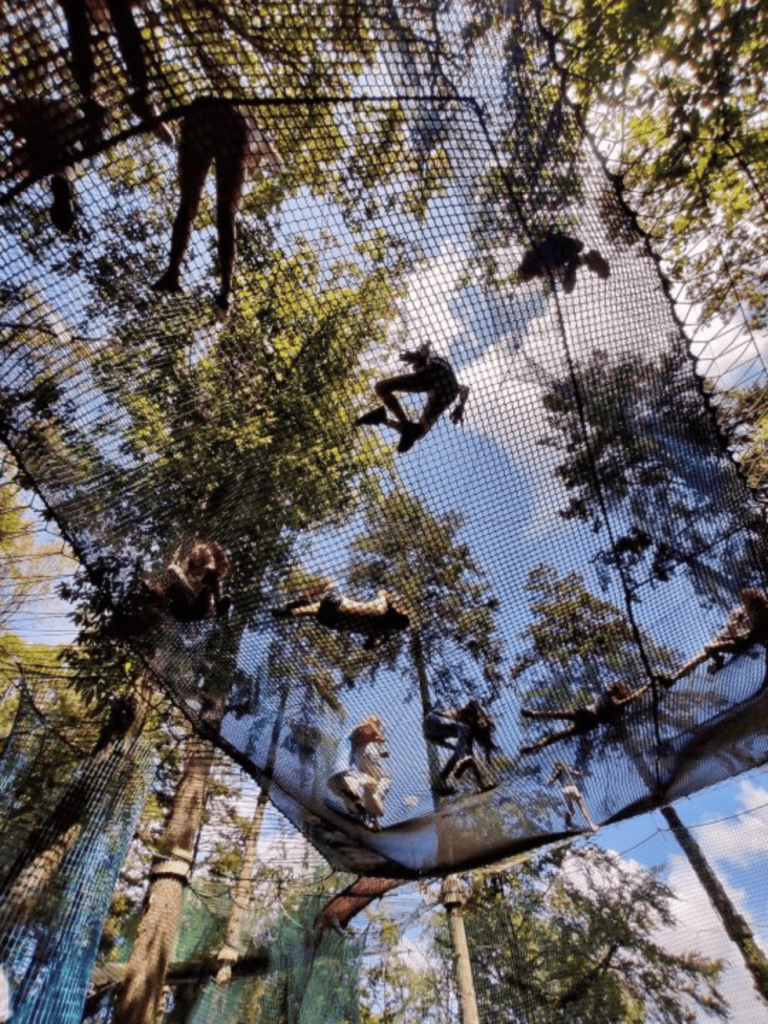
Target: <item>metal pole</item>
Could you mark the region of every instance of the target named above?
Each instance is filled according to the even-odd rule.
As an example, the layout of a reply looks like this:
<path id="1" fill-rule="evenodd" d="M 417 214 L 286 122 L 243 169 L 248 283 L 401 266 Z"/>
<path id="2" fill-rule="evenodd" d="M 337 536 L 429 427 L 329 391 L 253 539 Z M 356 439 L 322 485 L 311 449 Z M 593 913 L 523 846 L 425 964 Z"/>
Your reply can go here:
<path id="1" fill-rule="evenodd" d="M 448 876 L 443 883 L 442 900 L 447 910 L 450 926 L 454 953 L 456 964 L 457 980 L 461 1013 L 461 1024 L 480 1024 L 463 919 L 461 908 L 464 901 L 460 885 L 454 876 Z"/>

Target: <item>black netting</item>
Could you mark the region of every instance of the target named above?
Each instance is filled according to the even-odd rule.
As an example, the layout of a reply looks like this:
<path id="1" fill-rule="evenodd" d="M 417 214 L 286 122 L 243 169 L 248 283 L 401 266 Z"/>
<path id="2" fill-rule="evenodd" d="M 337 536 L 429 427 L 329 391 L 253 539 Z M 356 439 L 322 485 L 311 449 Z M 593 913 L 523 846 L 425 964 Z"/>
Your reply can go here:
<path id="1" fill-rule="evenodd" d="M 39 514 L 56 523 L 81 565 L 64 594 L 78 610 L 79 644 L 68 665 L 83 690 L 101 698 L 138 675 L 172 697 L 197 729 L 266 786 L 272 801 L 334 865 L 363 874 L 409 878 L 488 863 L 650 808 L 765 762 L 765 646 L 768 636 L 763 511 L 732 460 L 715 410 L 727 388 L 761 381 L 759 351 L 743 342 L 697 347 L 698 366 L 648 238 L 568 98 L 554 46 L 532 10 L 477 13 L 470 8 L 310 3 L 242 9 L 224 4 L 25 3 L 3 16 L 1 235 L 4 263 L 1 299 L 0 429 Z"/>
<path id="2" fill-rule="evenodd" d="M 741 725 L 764 685 L 763 647 L 743 644 L 719 675 L 696 674 L 667 689 L 674 668 L 721 627 L 742 586 L 762 583 L 761 515 L 723 450 L 655 261 L 558 86 L 545 38 L 525 19 L 489 30 L 483 50 L 461 49 L 461 18 L 448 14 L 439 35 L 460 60 L 453 79 L 438 60 L 420 12 L 382 8 L 364 33 L 351 9 L 331 25 L 319 9 L 261 14 L 287 18 L 306 51 L 296 63 L 266 46 L 261 21 L 177 7 L 91 22 L 86 39 L 75 23 L 86 7 L 29 6 L 6 21 L 8 163 L 4 187 L 3 429 L 9 448 L 78 553 L 97 613 L 94 635 L 136 653 L 205 733 L 270 786 L 271 798 L 333 861 L 359 871 L 414 874 L 479 862 L 553 839 L 563 826 L 543 784 L 557 758 L 584 772 L 592 816 L 605 822 L 764 761 L 764 740 Z M 454 369 L 410 361 L 413 387 L 437 387 L 436 411 L 470 387 L 463 429 L 453 430 L 446 414 L 425 439 L 354 422 L 370 405 L 370 382 L 398 374 L 396 350 L 428 342 Z M 430 708 L 464 708 L 479 700 L 495 721 L 497 750 L 486 778 L 472 767 L 440 792 L 438 747 L 425 745 L 422 720 Z M 391 592 L 401 614 L 374 651 L 329 630 L 344 617 L 281 622 L 272 609 L 298 618 L 297 594 L 332 576 L 343 599 L 371 601 L 378 588 Z M 391 748 L 385 813 L 356 823 L 355 785 L 335 763 L 352 726 L 372 714 L 380 718 Z M 573 737 L 520 754 L 569 718 L 522 727 L 520 701 L 538 714 L 589 705 L 617 681 L 635 698 L 579 725 Z M 48 187 L 72 196 L 73 227 L 57 233 L 46 212 Z M 261 164 L 244 197 L 231 296 L 227 278 L 243 165 Z M 216 185 L 206 189 L 188 254 L 179 249 L 212 158 Z M 163 272 L 178 193 L 172 138 L 185 179 L 170 268 Z M 230 562 L 225 578 L 205 551 L 194 553 L 199 541 L 215 541 Z M 574 635 L 545 627 L 573 599 Z M 153 296 L 151 282 L 185 288 L 184 293 Z"/>

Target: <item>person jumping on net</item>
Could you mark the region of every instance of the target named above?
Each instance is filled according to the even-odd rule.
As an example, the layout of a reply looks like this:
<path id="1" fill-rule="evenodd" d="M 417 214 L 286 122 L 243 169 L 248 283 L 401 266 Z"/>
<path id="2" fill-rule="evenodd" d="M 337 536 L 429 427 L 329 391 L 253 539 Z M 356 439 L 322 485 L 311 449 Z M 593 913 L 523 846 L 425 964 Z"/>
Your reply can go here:
<path id="1" fill-rule="evenodd" d="M 216 222 L 218 234 L 218 251 L 221 286 L 216 302 L 223 315 L 229 310 L 236 256 L 236 217 L 241 207 L 247 185 L 260 167 L 280 168 L 283 162 L 277 151 L 268 141 L 250 114 L 225 101 L 203 96 L 194 101 L 182 121 L 178 157 L 178 171 L 180 198 L 177 214 L 173 224 L 168 269 L 152 286 L 154 292 L 173 293 L 181 291 L 180 276 L 182 263 L 188 246 L 209 170 L 214 163 L 216 176 Z"/>
<path id="2" fill-rule="evenodd" d="M 591 818 L 578 784 L 578 779 L 582 777 L 584 773 L 561 761 L 555 761 L 552 773 L 547 783 L 547 787 L 559 783 L 561 787 L 561 793 L 566 806 L 565 819 L 565 824 L 570 830 L 573 826 L 573 817 L 576 807 L 580 809 L 592 832 L 597 831 L 597 827 Z"/>
<path id="3" fill-rule="evenodd" d="M 386 639 L 389 634 L 408 629 L 411 618 L 399 607 L 396 597 L 387 591 L 381 589 L 374 600 L 363 602 L 354 600 L 341 593 L 332 579 L 324 579 L 294 600 L 271 611 L 275 618 L 293 619 L 314 618 L 319 624 L 335 631 L 357 633 L 365 636 L 364 650 L 373 650 Z"/>
<path id="4" fill-rule="evenodd" d="M 412 372 L 378 381 L 374 387 L 375 394 L 383 404 L 356 419 L 356 426 L 385 425 L 399 432 L 401 436 L 397 451 L 401 453 L 408 452 L 420 438 L 427 434 L 458 396 L 459 401 L 449 416 L 454 425 L 461 424 L 469 387 L 459 384 L 451 366 L 445 358 L 432 354 L 430 345 L 426 343 L 414 352 L 406 351 L 401 353 L 400 359 L 414 368 Z M 397 393 L 425 393 L 428 398 L 418 423 L 409 419 L 395 395 Z M 388 411 L 394 415 L 387 416 Z"/>
<path id="5" fill-rule="evenodd" d="M 471 770 L 480 791 L 485 791 L 494 787 L 484 777 L 474 754 L 474 742 L 482 747 L 486 763 L 490 762 L 490 755 L 498 749 L 492 738 L 495 726 L 488 714 L 477 701 L 472 700 L 460 708 L 435 708 L 428 711 L 423 720 L 423 733 L 428 741 L 450 750 L 452 754 L 439 773 L 435 788 L 437 792 L 450 795 L 456 791 L 454 781 L 459 779 L 466 771 Z"/>
<path id="6" fill-rule="evenodd" d="M 364 825 L 373 831 L 380 831 L 380 820 L 385 812 L 383 801 L 391 786 L 391 779 L 382 759 L 389 757 L 389 752 L 383 749 L 386 742 L 380 717 L 371 714 L 355 726 L 350 735 L 350 754 L 348 766 L 344 764 L 327 781 L 328 789 L 343 802 L 346 810 L 361 820 Z"/>

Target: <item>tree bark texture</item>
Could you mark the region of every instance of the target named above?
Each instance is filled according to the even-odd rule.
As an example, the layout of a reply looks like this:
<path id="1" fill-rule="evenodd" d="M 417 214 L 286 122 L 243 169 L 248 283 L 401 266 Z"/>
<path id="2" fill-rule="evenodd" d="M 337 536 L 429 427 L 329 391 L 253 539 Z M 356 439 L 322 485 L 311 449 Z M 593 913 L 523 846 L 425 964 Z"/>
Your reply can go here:
<path id="1" fill-rule="evenodd" d="M 244 844 L 241 867 L 232 896 L 232 906 L 229 917 L 223 945 L 217 956 L 222 965 L 217 972 L 216 982 L 219 986 L 229 981 L 232 973 L 232 966 L 242 955 L 240 933 L 243 919 L 252 902 L 252 889 L 253 875 L 257 861 L 257 848 L 268 798 L 268 789 L 265 787 L 260 790 L 253 819 Z"/>
<path id="2" fill-rule="evenodd" d="M 370 903 L 395 887 L 405 884 L 404 879 L 393 879 L 360 877 L 343 890 L 335 895 L 321 910 L 314 923 L 315 930 L 320 932 L 330 927 L 346 927 L 355 915 L 367 907 Z"/>
<path id="3" fill-rule="evenodd" d="M 112 1024 L 154 1024 L 161 1005 L 166 976 L 174 946 L 184 891 L 198 833 L 202 824 L 208 780 L 214 751 L 208 742 L 194 737 L 190 742 L 184 772 L 177 786 L 162 842 L 163 855 L 154 858 L 142 917 L 115 1008 Z"/>
<path id="4" fill-rule="evenodd" d="M 745 964 L 752 977 L 754 986 L 758 993 L 768 1002 L 768 960 L 759 947 L 747 922 L 734 906 L 722 885 L 707 861 L 700 846 L 672 806 L 665 806 L 660 809 L 722 922 L 725 931 L 741 952 Z"/>

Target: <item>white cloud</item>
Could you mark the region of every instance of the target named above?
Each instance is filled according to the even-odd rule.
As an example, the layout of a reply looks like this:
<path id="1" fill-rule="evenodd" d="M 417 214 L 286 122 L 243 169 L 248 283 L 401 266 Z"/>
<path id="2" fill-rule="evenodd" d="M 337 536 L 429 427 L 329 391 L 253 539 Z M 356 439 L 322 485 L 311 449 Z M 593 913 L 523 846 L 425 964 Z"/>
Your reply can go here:
<path id="1" fill-rule="evenodd" d="M 768 907 L 761 882 L 763 864 L 768 843 L 768 789 L 750 779 L 743 779 L 735 784 L 737 808 L 743 812 L 737 817 L 716 821 L 707 813 L 693 832 L 707 859 L 737 910 L 744 916 L 764 950 L 768 949 L 765 932 L 758 921 L 765 918 Z M 729 939 L 718 916 L 686 857 L 681 853 L 674 853 L 665 860 L 668 871 L 665 881 L 676 897 L 671 908 L 676 918 L 675 927 L 660 930 L 655 938 L 673 953 L 696 951 L 723 962 L 724 968 L 718 987 L 728 1001 L 732 1021 L 737 1022 L 766 1019 L 766 1006 L 755 991 L 751 977 L 735 944 Z M 726 865 L 741 868 L 755 867 L 755 888 L 746 882 L 747 888 L 729 883 Z"/>
<path id="2" fill-rule="evenodd" d="M 664 929 L 655 938 L 672 952 L 679 953 L 696 949 L 708 957 L 722 961 L 725 967 L 718 986 L 728 1003 L 732 1021 L 736 1022 L 765 1019 L 765 1005 L 756 994 L 737 947 L 729 939 L 718 917 L 686 858 L 677 854 L 670 859 L 670 871 L 666 881 L 676 897 L 673 907 L 677 922 L 673 929 Z M 738 910 L 749 920 L 745 892 L 729 887 L 724 877 L 719 875 Z"/>
<path id="3" fill-rule="evenodd" d="M 717 863 L 729 863 L 736 866 L 745 867 L 755 862 L 764 860 L 768 843 L 768 789 L 748 779 L 739 780 L 736 796 L 738 806 L 742 811 L 749 812 L 734 819 L 713 822 L 710 816 L 703 820 L 708 823 L 706 828 L 698 831 L 697 836 L 708 857 Z"/>

